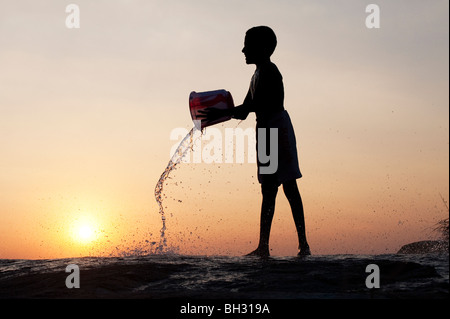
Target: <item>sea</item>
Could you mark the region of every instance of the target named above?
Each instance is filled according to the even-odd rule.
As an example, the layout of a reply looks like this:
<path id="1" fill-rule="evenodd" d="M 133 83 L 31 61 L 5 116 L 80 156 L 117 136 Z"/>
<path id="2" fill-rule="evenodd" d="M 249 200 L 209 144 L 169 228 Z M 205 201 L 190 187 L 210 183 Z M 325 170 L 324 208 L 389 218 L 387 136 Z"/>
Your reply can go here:
<path id="1" fill-rule="evenodd" d="M 262 258 L 250 256 L 193 256 L 168 253 L 143 256 L 111 257 L 95 257 L 29 260 L 15 259 L 0 259 L 0 298 L 92 298 L 99 299 L 134 298 L 157 299 L 171 298 L 206 299 L 386 299 L 417 298 L 449 298 L 449 265 L 448 254 L 401 255 L 397 254 L 375 255 L 316 255 L 297 257 L 274 257 Z M 78 287 L 70 287 L 76 280 L 69 280 L 78 275 Z"/>

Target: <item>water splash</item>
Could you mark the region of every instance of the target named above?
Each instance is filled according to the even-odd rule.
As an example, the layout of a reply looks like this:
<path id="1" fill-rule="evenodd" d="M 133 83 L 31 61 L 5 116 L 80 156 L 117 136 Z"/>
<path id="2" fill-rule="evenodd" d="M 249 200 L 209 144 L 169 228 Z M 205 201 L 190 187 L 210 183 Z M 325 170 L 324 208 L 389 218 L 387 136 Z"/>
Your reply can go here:
<path id="1" fill-rule="evenodd" d="M 166 229 L 166 218 L 163 205 L 163 199 L 162 195 L 164 183 L 171 173 L 182 160 L 189 150 L 193 150 L 193 146 L 195 141 L 202 135 L 200 134 L 194 140 L 194 136 L 198 132 L 203 132 L 194 127 L 193 127 L 187 135 L 183 139 L 180 143 L 159 179 L 156 185 L 154 193 L 155 193 L 155 198 L 158 204 L 162 222 L 162 227 L 160 230 L 160 240 L 159 244 L 155 249 L 155 253 L 163 253 L 167 248 L 167 240 L 165 235 Z"/>

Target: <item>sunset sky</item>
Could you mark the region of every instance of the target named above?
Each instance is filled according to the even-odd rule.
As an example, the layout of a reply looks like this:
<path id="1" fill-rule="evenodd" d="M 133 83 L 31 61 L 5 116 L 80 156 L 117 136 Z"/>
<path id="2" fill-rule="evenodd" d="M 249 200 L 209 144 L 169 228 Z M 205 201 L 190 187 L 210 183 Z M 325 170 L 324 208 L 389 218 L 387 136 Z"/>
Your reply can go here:
<path id="1" fill-rule="evenodd" d="M 0 0 L 0 258 L 56 258 L 93 255 L 122 255 L 151 251 L 152 242 L 159 242 L 161 220 L 153 190 L 170 157 L 170 151 L 181 139 L 169 139 L 174 129 L 193 127 L 187 103 L 190 91 L 230 90 L 236 104 L 243 102 L 255 67 L 247 64 L 241 51 L 246 30 L 257 25 L 269 25 L 278 36 L 278 46 L 272 58 L 282 73 L 285 87 L 285 106 L 291 116 L 297 138 L 300 166 L 303 176 L 298 182 L 304 204 L 308 239 L 313 254 L 371 254 L 394 253 L 405 243 L 437 237 L 434 225 L 449 214 L 444 202 L 449 200 L 449 3 L 445 0 L 372 0 L 305 0 L 234 0 L 162 1 L 132 0 L 14 1 Z M 182 254 L 242 255 L 256 248 L 259 234 L 260 187 L 256 177 L 256 163 L 181 163 L 164 187 L 168 250 Z M 273 256 L 295 255 L 297 251 L 296 233 L 288 203 L 280 188 L 270 242 Z M 80 29 L 66 28 L 66 5 L 76 3 L 80 9 Z M 380 8 L 380 28 L 366 28 L 366 6 L 375 2 Z M 233 120 L 215 126 L 223 132 L 226 128 L 254 128 L 255 116 L 251 115 L 243 123 Z"/>

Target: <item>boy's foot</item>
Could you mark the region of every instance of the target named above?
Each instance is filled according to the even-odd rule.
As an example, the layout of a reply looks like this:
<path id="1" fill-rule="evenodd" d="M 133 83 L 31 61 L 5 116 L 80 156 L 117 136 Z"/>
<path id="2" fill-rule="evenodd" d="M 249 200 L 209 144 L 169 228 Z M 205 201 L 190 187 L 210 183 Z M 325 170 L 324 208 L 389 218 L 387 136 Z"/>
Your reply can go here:
<path id="1" fill-rule="evenodd" d="M 257 248 L 257 249 L 246 255 L 244 256 L 255 256 L 259 257 L 266 258 L 270 256 L 269 249 L 265 249 Z"/>
<path id="2" fill-rule="evenodd" d="M 309 245 L 308 245 L 301 247 L 299 252 L 298 255 L 299 256 L 306 256 L 311 255 L 311 251 L 310 250 Z"/>

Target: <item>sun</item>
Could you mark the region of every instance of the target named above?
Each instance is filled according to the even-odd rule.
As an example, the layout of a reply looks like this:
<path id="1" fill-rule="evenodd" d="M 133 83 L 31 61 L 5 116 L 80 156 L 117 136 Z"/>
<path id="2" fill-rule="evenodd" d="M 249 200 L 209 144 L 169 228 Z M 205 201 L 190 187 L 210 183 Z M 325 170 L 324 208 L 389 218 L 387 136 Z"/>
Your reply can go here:
<path id="1" fill-rule="evenodd" d="M 77 242 L 81 244 L 88 244 L 93 242 L 97 239 L 98 235 L 98 227 L 96 223 L 92 219 L 84 218 L 79 220 L 74 221 L 72 225 L 71 224 L 71 229 L 72 239 Z"/>
<path id="2" fill-rule="evenodd" d="M 92 226 L 88 225 L 83 225 L 79 227 L 78 232 L 78 237 L 80 241 L 85 242 L 90 242 L 94 240 L 95 234 L 94 230 L 93 230 Z"/>

